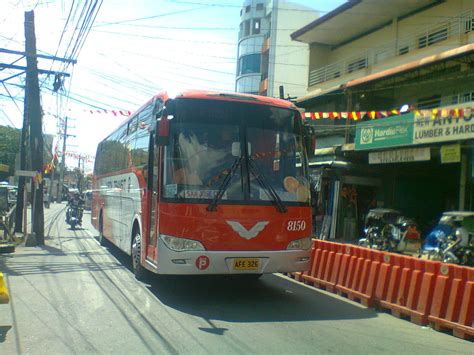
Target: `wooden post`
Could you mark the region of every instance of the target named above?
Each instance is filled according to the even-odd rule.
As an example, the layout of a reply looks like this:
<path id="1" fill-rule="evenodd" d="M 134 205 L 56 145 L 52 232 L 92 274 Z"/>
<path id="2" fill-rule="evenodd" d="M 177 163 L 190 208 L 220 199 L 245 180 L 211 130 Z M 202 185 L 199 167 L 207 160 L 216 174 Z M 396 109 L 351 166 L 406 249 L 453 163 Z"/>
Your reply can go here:
<path id="1" fill-rule="evenodd" d="M 26 78 L 26 90 L 25 101 L 26 113 L 30 126 L 30 142 L 32 170 L 42 174 L 43 170 L 43 146 L 42 123 L 42 116 L 40 100 L 40 93 L 38 77 L 34 13 L 33 11 L 25 12 L 25 48 L 27 65 Z M 32 186 L 32 191 L 35 197 L 33 201 L 32 210 L 35 213 L 32 216 L 32 232 L 36 234 L 36 238 L 38 245 L 44 245 L 44 221 L 43 198 L 43 181 L 37 181 L 36 186 Z"/>

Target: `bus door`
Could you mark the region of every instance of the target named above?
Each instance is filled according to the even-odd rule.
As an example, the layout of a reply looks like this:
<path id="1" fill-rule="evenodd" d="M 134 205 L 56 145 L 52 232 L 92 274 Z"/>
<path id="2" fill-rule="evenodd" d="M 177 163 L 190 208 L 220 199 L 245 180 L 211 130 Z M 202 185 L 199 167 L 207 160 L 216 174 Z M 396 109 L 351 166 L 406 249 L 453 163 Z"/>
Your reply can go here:
<path id="1" fill-rule="evenodd" d="M 146 257 L 149 262 L 156 264 L 158 256 L 157 245 L 158 232 L 159 230 L 158 226 L 159 206 L 158 202 L 159 198 L 159 171 L 160 167 L 159 160 L 159 148 L 154 145 L 154 135 L 150 134 L 150 155 L 148 176 L 149 176 L 148 182 L 151 194 L 150 209 L 150 226 L 148 235 L 147 244 Z"/>

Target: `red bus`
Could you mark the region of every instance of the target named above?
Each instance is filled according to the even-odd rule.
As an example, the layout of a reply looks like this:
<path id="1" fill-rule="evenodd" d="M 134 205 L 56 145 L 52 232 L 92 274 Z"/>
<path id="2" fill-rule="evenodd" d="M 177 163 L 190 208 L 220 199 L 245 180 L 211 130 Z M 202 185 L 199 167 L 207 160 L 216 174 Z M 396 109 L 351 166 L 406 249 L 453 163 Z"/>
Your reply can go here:
<path id="1" fill-rule="evenodd" d="M 284 100 L 251 95 L 196 91 L 188 91 L 170 99 L 166 93 L 156 95 L 98 145 L 94 171 L 94 187 L 92 207 L 92 223 L 98 231 L 101 244 L 110 241 L 132 257 L 133 270 L 138 279 L 148 270 L 160 274 L 247 274 L 257 277 L 264 273 L 302 271 L 308 268 L 311 244 L 311 215 L 307 152 L 315 150 L 310 143 L 312 137 L 307 127 L 303 126 L 300 113 L 292 103 Z"/>

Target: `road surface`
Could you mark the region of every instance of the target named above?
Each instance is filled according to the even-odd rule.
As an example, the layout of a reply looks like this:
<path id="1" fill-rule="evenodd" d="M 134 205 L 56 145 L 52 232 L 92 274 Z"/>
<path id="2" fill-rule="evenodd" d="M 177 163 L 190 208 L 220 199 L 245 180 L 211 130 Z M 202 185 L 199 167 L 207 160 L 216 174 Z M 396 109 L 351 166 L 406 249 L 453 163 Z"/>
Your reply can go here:
<path id="1" fill-rule="evenodd" d="M 153 354 L 174 353 L 190 354 L 257 353 L 282 353 L 289 354 L 312 353 L 427 353 L 473 353 L 473 343 L 368 309 L 346 299 L 301 284 L 280 275 L 266 275 L 256 282 L 246 283 L 242 280 L 219 277 L 154 277 L 147 283 L 137 282 L 131 272 L 128 257 L 113 247 L 100 247 L 97 241 L 97 233 L 91 226 L 87 212 L 83 229 L 71 231 L 64 221 L 64 205 L 53 204 L 46 212 L 45 232 L 47 236 L 45 247 L 19 247 L 13 255 L 0 255 L 0 269 L 5 275 L 11 298 L 10 304 L 0 306 L 0 353 L 66 354 L 73 353 Z"/>

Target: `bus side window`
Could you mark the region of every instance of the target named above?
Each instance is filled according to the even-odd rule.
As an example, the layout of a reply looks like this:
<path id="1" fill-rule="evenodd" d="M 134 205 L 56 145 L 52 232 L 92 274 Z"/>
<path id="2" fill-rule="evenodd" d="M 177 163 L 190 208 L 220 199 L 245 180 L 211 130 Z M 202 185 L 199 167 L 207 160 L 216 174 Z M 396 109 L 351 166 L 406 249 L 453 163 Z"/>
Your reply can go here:
<path id="1" fill-rule="evenodd" d="M 148 162 L 149 146 L 150 132 L 149 130 L 152 120 L 153 105 L 151 104 L 137 114 L 136 119 L 136 130 L 134 133 L 134 141 L 131 145 L 132 149 L 131 153 L 132 161 L 132 165 L 141 170 L 144 178 L 148 181 Z"/>
<path id="2" fill-rule="evenodd" d="M 116 165 L 115 170 L 122 170 L 128 168 L 128 151 L 129 151 L 127 143 L 127 130 L 128 126 L 126 124 L 120 127 L 116 134 L 115 139 L 117 149 L 115 153 L 116 159 L 115 163 Z"/>
<path id="3" fill-rule="evenodd" d="M 134 153 L 135 144 L 137 137 L 137 128 L 138 120 L 136 116 L 129 121 L 127 131 L 128 132 L 125 144 L 127 148 L 127 153 L 128 167 L 130 167 L 134 165 L 133 157 Z"/>

